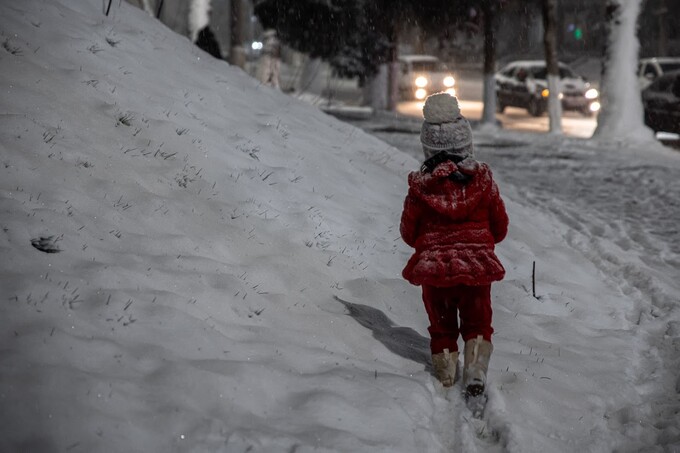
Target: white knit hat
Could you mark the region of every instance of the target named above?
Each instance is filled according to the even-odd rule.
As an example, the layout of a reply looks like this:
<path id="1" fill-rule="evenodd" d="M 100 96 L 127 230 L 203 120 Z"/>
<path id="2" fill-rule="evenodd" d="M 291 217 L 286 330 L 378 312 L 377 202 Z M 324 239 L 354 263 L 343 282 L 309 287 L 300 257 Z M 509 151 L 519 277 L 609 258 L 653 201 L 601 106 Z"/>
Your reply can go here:
<path id="1" fill-rule="evenodd" d="M 426 159 L 440 151 L 445 150 L 463 156 L 473 156 L 472 137 L 472 131 L 468 122 L 461 114 L 457 98 L 446 93 L 436 93 L 427 98 L 423 107 L 424 121 L 421 130 L 420 138 Z"/>

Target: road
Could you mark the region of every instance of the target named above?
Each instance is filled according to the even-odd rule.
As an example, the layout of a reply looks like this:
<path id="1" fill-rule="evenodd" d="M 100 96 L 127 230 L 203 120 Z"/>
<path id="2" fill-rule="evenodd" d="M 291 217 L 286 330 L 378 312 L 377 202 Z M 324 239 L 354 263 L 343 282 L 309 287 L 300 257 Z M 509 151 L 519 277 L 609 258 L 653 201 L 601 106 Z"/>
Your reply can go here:
<path id="1" fill-rule="evenodd" d="M 483 94 L 483 87 L 481 76 L 478 72 L 467 72 L 459 75 L 458 80 L 459 100 L 463 114 L 472 122 L 481 119 L 483 106 L 482 100 Z M 332 92 L 332 99 L 346 106 L 360 106 L 363 98 L 362 93 L 355 80 L 342 79 L 331 77 L 324 79 L 327 83 L 310 86 L 308 93 L 321 99 Z M 512 107 L 508 107 L 503 114 L 495 115 L 505 130 L 540 133 L 549 132 L 549 119 L 547 114 L 537 117 L 530 116 L 526 110 Z M 568 137 L 587 138 L 591 137 L 597 126 L 597 117 L 586 117 L 576 112 L 563 112 L 562 123 L 563 134 Z M 398 104 L 397 109 L 399 113 L 422 120 L 422 101 L 405 101 Z M 664 145 L 680 150 L 680 136 L 673 134 L 657 134 L 657 137 Z M 283 85 L 292 86 L 291 74 Z"/>
<path id="2" fill-rule="evenodd" d="M 549 132 L 549 119 L 547 115 L 539 117 L 532 117 L 523 109 L 508 107 L 503 114 L 496 114 L 504 129 L 528 132 Z M 576 112 L 564 112 L 562 120 L 563 133 L 568 136 L 587 138 L 591 137 L 597 125 L 596 117 L 586 117 Z M 479 120 L 482 115 L 483 103 L 480 101 L 460 100 L 459 104 L 463 115 L 470 120 Z M 405 115 L 422 118 L 422 102 L 412 101 L 410 102 L 403 102 L 398 105 L 398 111 Z"/>
<path id="3" fill-rule="evenodd" d="M 471 121 L 481 120 L 483 107 L 483 91 L 482 82 L 479 74 L 467 74 L 458 79 L 460 93 L 459 102 L 463 115 Z M 549 131 L 549 119 L 547 114 L 537 117 L 530 116 L 526 110 L 507 106 L 503 114 L 496 114 L 496 118 L 500 121 L 503 129 L 517 131 L 543 133 Z M 562 132 L 566 137 L 591 138 L 597 126 L 597 116 L 585 117 L 577 112 L 563 112 L 562 119 Z M 421 119 L 423 102 L 419 101 L 400 102 L 397 108 L 399 113 Z M 680 149 L 680 136 L 676 134 L 658 133 L 656 138 L 666 146 L 671 148 Z"/>
<path id="4" fill-rule="evenodd" d="M 483 85 L 481 76 L 478 72 L 460 73 L 458 78 L 459 102 L 463 115 L 472 122 L 481 119 L 483 107 Z M 503 114 L 497 114 L 496 117 L 502 125 L 503 129 L 537 133 L 549 131 L 549 119 L 547 114 L 539 117 L 533 117 L 524 109 L 508 107 Z M 562 125 L 564 135 L 583 138 L 591 137 L 597 125 L 597 117 L 587 117 L 575 112 L 563 112 Z M 400 113 L 422 119 L 422 102 L 412 101 L 400 103 L 397 108 Z"/>

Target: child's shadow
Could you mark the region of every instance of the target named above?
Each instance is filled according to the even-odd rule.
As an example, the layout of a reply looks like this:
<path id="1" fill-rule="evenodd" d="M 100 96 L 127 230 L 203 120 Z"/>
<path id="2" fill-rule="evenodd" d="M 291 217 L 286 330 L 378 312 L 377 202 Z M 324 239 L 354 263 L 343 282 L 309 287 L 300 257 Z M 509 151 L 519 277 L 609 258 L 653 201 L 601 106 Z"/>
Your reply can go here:
<path id="1" fill-rule="evenodd" d="M 348 310 L 350 316 L 363 326 L 371 330 L 374 338 L 380 342 L 392 352 L 400 356 L 424 365 L 427 372 L 432 373 L 429 339 L 421 335 L 411 328 L 407 327 L 396 326 L 382 311 L 365 305 L 352 303 L 334 296 L 336 300 L 342 303 Z"/>

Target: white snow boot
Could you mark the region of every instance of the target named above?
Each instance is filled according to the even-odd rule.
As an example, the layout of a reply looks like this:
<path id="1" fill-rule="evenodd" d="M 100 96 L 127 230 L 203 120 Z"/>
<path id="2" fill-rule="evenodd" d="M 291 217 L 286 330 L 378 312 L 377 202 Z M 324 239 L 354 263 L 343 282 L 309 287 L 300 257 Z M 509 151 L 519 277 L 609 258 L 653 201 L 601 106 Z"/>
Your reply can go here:
<path id="1" fill-rule="evenodd" d="M 444 387 L 451 387 L 456 382 L 458 371 L 458 359 L 459 353 L 456 351 L 451 353 L 448 348 L 441 353 L 432 354 L 432 362 L 435 374 L 435 375 Z"/>
<path id="2" fill-rule="evenodd" d="M 475 397 L 484 394 L 489 361 L 493 350 L 492 343 L 486 340 L 480 335 L 475 338 L 467 341 L 464 348 L 464 358 L 463 385 L 466 397 Z"/>

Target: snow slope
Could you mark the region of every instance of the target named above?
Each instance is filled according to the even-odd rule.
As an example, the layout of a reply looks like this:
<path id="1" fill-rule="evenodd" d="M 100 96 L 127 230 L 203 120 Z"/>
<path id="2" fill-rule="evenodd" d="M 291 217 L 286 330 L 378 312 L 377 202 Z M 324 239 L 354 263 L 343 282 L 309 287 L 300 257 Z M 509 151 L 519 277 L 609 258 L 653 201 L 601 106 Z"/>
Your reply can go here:
<path id="1" fill-rule="evenodd" d="M 636 303 L 579 249 L 563 238 L 568 229 L 557 215 L 525 206 L 515 188 L 502 185 L 512 222 L 509 238 L 497 249 L 509 276 L 494 288 L 496 348 L 491 367 L 490 400 L 484 420 L 472 420 L 456 389 L 446 392 L 430 376 L 426 318 L 418 291 L 399 277 L 410 251 L 399 239 L 398 225 L 408 172 L 418 167 L 416 159 L 295 99 L 261 86 L 241 71 L 213 59 L 124 1 L 105 17 L 97 0 L 0 2 L 0 257 L 0 451 L 140 452 L 341 451 L 427 452 L 450 451 L 634 451 L 679 446 L 677 422 L 651 428 L 632 418 L 642 398 L 634 378 L 642 347 L 627 314 Z M 539 300 L 530 295 L 531 262 L 540 256 Z"/>

